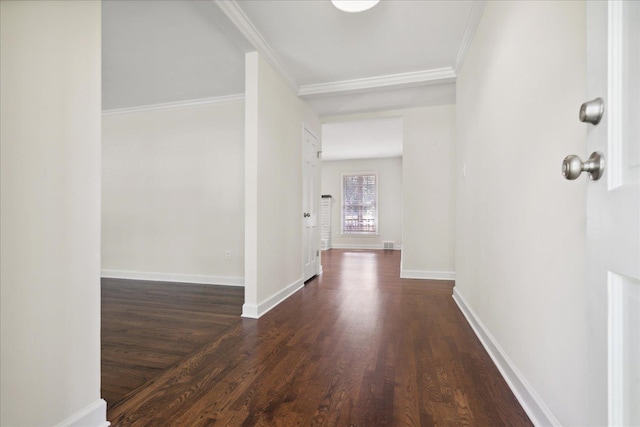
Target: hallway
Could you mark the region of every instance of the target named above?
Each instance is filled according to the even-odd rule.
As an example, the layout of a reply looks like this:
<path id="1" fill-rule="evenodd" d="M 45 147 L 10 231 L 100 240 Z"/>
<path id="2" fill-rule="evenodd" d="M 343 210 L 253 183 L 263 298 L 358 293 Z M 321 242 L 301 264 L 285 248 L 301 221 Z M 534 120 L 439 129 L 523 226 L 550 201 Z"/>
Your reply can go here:
<path id="1" fill-rule="evenodd" d="M 199 349 L 135 390 L 115 406 L 109 405 L 108 418 L 114 426 L 135 425 L 315 425 L 338 426 L 413 425 L 532 425 L 452 299 L 452 282 L 399 279 L 400 251 L 354 251 L 333 249 L 323 252 L 323 274 L 308 282 L 305 287 L 259 320 L 239 319 Z M 112 320 L 105 316 L 103 328 Z"/>

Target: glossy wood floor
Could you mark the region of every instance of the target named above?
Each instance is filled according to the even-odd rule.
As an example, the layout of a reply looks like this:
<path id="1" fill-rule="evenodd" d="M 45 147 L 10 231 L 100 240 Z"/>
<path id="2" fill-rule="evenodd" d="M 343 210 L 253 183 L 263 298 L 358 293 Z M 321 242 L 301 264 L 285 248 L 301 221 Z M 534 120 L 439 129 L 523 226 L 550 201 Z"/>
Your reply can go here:
<path id="1" fill-rule="evenodd" d="M 452 299 L 452 282 L 399 279 L 399 251 L 347 251 L 334 249 L 323 253 L 324 273 L 259 320 L 237 318 L 207 342 L 113 404 L 109 401 L 108 419 L 116 426 L 139 425 L 162 426 L 321 426 L 373 426 L 396 425 L 419 426 L 530 426 L 529 420 L 468 325 Z M 133 317 L 147 302 L 143 296 L 129 313 Z M 153 359 L 156 349 L 137 350 Z M 180 294 L 190 292 L 187 286 L 175 290 Z M 139 329 L 129 342 L 146 333 Z M 103 316 L 103 328 L 111 321 L 109 316 Z M 104 307 L 124 315 L 127 311 Z M 121 370 L 120 375 L 129 376 L 129 371 Z M 119 304 L 113 300 L 102 305 Z"/>
<path id="2" fill-rule="evenodd" d="M 102 397 L 111 405 L 115 405 L 128 393 L 147 382 L 218 336 L 228 327 L 238 322 L 244 298 L 244 287 L 220 287 L 111 279 L 102 279 L 102 324 L 101 333 Z"/>

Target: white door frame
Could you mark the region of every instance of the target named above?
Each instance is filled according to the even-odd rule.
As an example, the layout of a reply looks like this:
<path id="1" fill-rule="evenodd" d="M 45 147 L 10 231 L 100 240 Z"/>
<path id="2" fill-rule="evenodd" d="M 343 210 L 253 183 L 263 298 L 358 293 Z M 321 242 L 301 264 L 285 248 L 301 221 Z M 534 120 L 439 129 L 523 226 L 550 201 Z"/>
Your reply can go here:
<path id="1" fill-rule="evenodd" d="M 302 138 L 302 161 L 303 173 L 302 188 L 303 192 L 301 212 L 303 216 L 302 227 L 302 260 L 303 282 L 320 273 L 320 238 L 318 230 L 318 212 L 320 204 L 320 173 L 321 163 L 319 158 L 321 151 L 321 140 L 312 129 L 303 123 Z M 310 178 L 307 175 L 307 158 L 310 154 L 316 162 L 315 172 L 311 178 L 314 191 L 309 195 L 308 190 L 305 186 L 306 180 Z M 310 153 L 306 144 L 306 133 L 312 136 L 317 141 L 315 153 Z M 310 203 L 309 197 L 315 198 L 315 203 Z M 308 213 L 311 217 L 305 217 Z"/>
<path id="2" fill-rule="evenodd" d="M 606 164 L 605 174 L 599 181 L 587 183 L 587 278 L 589 366 L 589 422 L 593 425 L 626 425 L 640 423 L 640 317 L 640 191 L 640 142 L 628 132 L 637 125 L 640 114 L 640 76 L 637 70 L 640 59 L 640 5 L 616 1 L 587 3 L 587 98 L 603 97 L 606 110 L 601 123 L 596 126 L 588 125 L 587 156 L 594 150 L 604 153 Z M 634 61 L 636 69 L 625 68 Z M 629 27 L 636 31 L 624 35 Z M 634 15 L 627 7 L 636 7 Z M 631 16 L 635 17 L 633 21 L 627 21 Z"/>

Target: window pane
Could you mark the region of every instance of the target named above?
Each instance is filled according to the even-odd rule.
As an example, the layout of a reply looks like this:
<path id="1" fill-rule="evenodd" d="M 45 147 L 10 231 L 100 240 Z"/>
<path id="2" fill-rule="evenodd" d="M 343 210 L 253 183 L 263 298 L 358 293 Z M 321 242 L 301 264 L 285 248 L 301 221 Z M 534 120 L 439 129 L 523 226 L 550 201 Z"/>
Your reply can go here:
<path id="1" fill-rule="evenodd" d="M 376 185 L 376 175 L 369 174 L 367 175 L 343 175 L 343 233 L 364 234 L 374 234 L 377 232 Z"/>

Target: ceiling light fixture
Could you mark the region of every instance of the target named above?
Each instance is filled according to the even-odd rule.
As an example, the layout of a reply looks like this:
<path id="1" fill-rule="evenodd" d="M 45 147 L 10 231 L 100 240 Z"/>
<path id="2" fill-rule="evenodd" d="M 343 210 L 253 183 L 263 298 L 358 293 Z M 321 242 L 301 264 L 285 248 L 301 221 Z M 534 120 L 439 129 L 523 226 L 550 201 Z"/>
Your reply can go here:
<path id="1" fill-rule="evenodd" d="M 370 9 L 374 7 L 381 0 L 331 0 L 334 6 L 341 11 L 353 13 L 356 12 L 362 12 Z"/>

